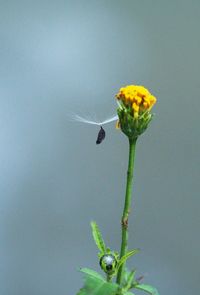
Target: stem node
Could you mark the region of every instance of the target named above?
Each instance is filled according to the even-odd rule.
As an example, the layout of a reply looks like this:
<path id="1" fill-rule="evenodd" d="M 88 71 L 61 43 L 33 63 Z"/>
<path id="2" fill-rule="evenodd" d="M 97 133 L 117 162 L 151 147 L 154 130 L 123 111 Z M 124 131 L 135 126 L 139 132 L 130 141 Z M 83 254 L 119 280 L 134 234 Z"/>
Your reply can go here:
<path id="1" fill-rule="evenodd" d="M 122 218 L 122 223 L 121 221 L 122 227 L 122 228 L 127 229 L 128 227 L 128 216 L 124 218 Z"/>

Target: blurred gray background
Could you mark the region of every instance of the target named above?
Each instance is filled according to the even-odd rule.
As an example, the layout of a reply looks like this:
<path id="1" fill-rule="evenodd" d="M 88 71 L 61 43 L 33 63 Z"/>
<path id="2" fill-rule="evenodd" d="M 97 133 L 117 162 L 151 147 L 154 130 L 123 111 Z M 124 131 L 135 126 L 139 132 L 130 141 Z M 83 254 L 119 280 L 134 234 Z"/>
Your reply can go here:
<path id="1" fill-rule="evenodd" d="M 99 147 L 95 143 L 99 127 L 70 121 L 69 117 L 73 113 L 102 120 L 116 113 L 116 103 L 114 97 L 120 87 L 131 83 L 146 85 L 159 100 L 154 109 L 156 115 L 149 129 L 138 141 L 135 168 L 134 202 L 130 223 L 130 248 L 138 247 L 143 251 L 129 261 L 129 266 L 137 267 L 138 275 L 145 274 L 145 282 L 155 285 L 162 295 L 186 295 L 199 293 L 200 242 L 199 231 L 200 220 L 199 175 L 200 160 L 199 156 L 200 140 L 199 132 L 200 100 L 199 58 L 200 46 L 200 2 L 181 0 L 167 1 L 135 0 L 107 1 L 82 1 L 52 0 L 18 1 L 0 0 L 0 11 L 0 174 L 0 295 L 74 295 L 82 285 L 82 275 L 76 270 L 84 266 L 99 270 L 96 247 L 92 239 L 89 224 L 92 219 L 97 221 L 109 246 L 117 250 L 120 243 L 120 218 L 123 206 L 128 152 L 128 146 L 126 137 L 115 129 L 115 122 L 106 126 L 107 137 Z"/>

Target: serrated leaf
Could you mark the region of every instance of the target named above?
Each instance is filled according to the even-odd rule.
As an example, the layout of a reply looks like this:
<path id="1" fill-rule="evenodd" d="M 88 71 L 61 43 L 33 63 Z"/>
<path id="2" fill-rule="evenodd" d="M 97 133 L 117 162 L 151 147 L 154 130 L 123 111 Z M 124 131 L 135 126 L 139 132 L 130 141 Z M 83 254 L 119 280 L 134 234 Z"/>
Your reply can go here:
<path id="1" fill-rule="evenodd" d="M 104 278 L 96 272 L 92 270 L 84 268 L 80 270 L 84 273 L 85 278 L 85 282 L 84 287 L 76 294 L 79 295 L 115 295 L 117 291 L 118 287 L 118 285 L 114 283 L 106 282 Z"/>
<path id="2" fill-rule="evenodd" d="M 139 249 L 136 249 L 132 250 L 128 252 L 123 256 L 121 258 L 119 261 L 118 266 L 118 270 L 122 264 L 124 264 L 125 261 L 130 257 L 134 255 L 139 252 Z"/>
<path id="3" fill-rule="evenodd" d="M 106 247 L 100 231 L 97 224 L 95 223 L 97 222 L 92 221 L 91 224 L 93 237 L 96 244 L 101 253 L 104 254 L 106 253 Z"/>
<path id="4" fill-rule="evenodd" d="M 159 294 L 156 288 L 150 285 L 144 284 L 139 284 L 133 287 L 136 288 L 140 290 L 142 290 L 152 295 L 159 295 Z"/>

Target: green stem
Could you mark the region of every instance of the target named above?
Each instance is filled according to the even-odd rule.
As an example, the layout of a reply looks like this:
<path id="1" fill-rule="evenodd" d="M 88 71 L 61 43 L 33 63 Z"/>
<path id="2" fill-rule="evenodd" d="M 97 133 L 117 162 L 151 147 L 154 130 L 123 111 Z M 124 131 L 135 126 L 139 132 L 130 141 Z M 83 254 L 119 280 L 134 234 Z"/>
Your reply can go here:
<path id="1" fill-rule="evenodd" d="M 111 282 L 112 280 L 112 276 L 111 276 L 107 274 L 107 282 Z"/>
<path id="2" fill-rule="evenodd" d="M 126 190 L 125 201 L 121 225 L 122 223 L 122 238 L 121 245 L 120 258 L 125 255 L 127 251 L 128 237 L 128 219 L 130 211 L 131 205 L 132 186 L 133 176 L 134 160 L 135 156 L 136 140 L 138 139 L 129 139 L 129 158 L 127 176 Z M 125 262 L 119 269 L 116 282 L 120 285 L 122 281 L 123 277 L 124 267 L 125 269 Z"/>

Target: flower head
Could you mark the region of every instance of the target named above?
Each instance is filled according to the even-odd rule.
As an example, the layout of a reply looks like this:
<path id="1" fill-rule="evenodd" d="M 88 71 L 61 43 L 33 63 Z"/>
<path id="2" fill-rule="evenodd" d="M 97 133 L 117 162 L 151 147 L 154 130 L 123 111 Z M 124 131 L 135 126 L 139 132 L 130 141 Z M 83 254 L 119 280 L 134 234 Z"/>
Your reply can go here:
<path id="1" fill-rule="evenodd" d="M 150 110 L 155 103 L 156 103 L 156 99 L 145 87 L 137 85 L 128 85 L 128 86 L 121 88 L 118 94 L 116 95 L 117 99 L 123 103 L 125 107 L 131 108 L 133 112 L 133 117 L 136 118 L 145 111 Z"/>
<path id="2" fill-rule="evenodd" d="M 130 138 L 136 138 L 145 131 L 147 127 L 153 116 L 150 112 L 151 109 L 156 102 L 156 98 L 143 86 L 137 85 L 130 85 L 121 88 L 116 96 L 119 106 L 118 111 L 119 121 L 119 125 L 122 131 Z"/>

